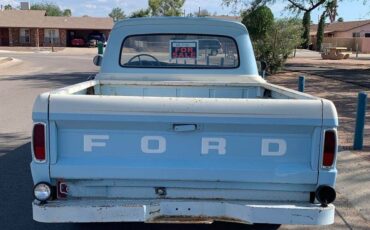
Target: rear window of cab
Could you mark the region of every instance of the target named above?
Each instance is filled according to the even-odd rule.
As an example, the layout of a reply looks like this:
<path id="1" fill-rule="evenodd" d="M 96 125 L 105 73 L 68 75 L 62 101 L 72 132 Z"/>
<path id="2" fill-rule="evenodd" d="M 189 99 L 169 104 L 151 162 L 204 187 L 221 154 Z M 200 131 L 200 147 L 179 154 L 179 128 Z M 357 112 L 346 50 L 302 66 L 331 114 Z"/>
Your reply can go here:
<path id="1" fill-rule="evenodd" d="M 194 68 L 223 69 L 238 68 L 240 62 L 238 48 L 235 40 L 231 37 L 216 35 L 171 34 L 151 34 L 149 35 L 137 35 L 126 37 L 122 45 L 120 59 L 120 64 L 122 67 L 141 68 Z"/>

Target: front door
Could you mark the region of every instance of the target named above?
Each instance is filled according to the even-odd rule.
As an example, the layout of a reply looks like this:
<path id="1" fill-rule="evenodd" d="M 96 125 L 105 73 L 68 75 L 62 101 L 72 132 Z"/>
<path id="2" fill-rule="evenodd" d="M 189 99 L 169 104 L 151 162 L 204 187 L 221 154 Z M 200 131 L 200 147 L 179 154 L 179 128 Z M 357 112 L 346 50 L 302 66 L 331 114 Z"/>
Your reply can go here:
<path id="1" fill-rule="evenodd" d="M 0 28 L 0 46 L 9 46 L 9 29 L 7 28 Z"/>

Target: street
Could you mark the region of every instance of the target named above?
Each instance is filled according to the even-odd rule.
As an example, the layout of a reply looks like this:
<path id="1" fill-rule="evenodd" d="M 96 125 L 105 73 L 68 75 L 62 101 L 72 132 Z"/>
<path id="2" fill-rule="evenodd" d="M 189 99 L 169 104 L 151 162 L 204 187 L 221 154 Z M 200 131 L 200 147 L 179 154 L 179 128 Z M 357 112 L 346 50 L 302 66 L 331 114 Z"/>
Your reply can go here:
<path id="1" fill-rule="evenodd" d="M 92 63 L 92 56 L 81 56 L 77 55 L 71 56 L 30 53 L 19 54 L 11 52 L 11 56 L 16 60 L 9 63 L 2 64 L 0 68 L 0 95 L 1 101 L 0 120 L 1 124 L 0 131 L 1 139 L 0 144 L 0 155 L 6 154 L 10 150 L 23 144 L 28 142 L 32 123 L 31 114 L 33 103 L 36 96 L 51 89 L 61 87 L 83 81 L 98 70 Z M 0 53 L 0 57 L 8 55 Z"/>

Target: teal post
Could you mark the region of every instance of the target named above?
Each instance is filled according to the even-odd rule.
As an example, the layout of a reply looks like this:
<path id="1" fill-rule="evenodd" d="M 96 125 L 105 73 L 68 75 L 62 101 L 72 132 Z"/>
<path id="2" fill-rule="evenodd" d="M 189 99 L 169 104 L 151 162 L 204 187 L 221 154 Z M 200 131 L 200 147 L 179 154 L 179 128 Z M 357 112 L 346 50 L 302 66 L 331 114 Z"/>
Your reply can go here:
<path id="1" fill-rule="evenodd" d="M 98 48 L 98 54 L 101 55 L 103 54 L 103 43 L 102 42 L 98 42 L 97 46 Z"/>
<path id="2" fill-rule="evenodd" d="M 305 88 L 305 77 L 303 76 L 299 76 L 298 91 L 303 92 L 304 92 Z"/>
<path id="3" fill-rule="evenodd" d="M 365 92 L 361 92 L 358 94 L 358 98 L 357 113 L 356 122 L 354 140 L 353 149 L 356 150 L 362 150 L 363 148 L 363 143 L 364 131 L 366 114 L 367 100 L 367 95 Z"/>

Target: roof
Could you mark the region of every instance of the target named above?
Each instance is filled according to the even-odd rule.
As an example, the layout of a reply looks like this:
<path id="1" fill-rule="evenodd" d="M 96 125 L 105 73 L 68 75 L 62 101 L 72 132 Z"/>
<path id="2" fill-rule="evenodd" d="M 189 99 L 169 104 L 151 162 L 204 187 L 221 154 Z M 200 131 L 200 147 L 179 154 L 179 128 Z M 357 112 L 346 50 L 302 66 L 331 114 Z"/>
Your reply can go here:
<path id="1" fill-rule="evenodd" d="M 46 28 L 58 28 L 79 29 L 112 29 L 114 23 L 112 18 L 85 17 L 56 17 L 46 16 L 43 22 L 43 27 Z"/>
<path id="2" fill-rule="evenodd" d="M 150 25 L 201 25 L 216 26 L 231 27 L 239 29 L 245 30 L 245 26 L 241 23 L 237 21 L 232 20 L 218 19 L 206 17 L 145 17 L 141 18 L 131 18 L 120 21 L 116 23 L 115 27 L 127 26 Z"/>
<path id="3" fill-rule="evenodd" d="M 0 27 L 29 27 L 31 28 L 36 27 L 40 27 L 41 24 L 46 14 L 46 11 L 36 10 L 3 10 L 5 11 L 0 11 Z"/>
<path id="4" fill-rule="evenodd" d="M 106 18 L 92 17 L 66 17 L 50 16 L 46 16 L 46 11 L 32 10 L 5 10 L 0 12 L 0 27 L 15 27 L 38 28 L 45 28 L 68 29 L 112 29 L 114 23 L 112 19 L 107 17 Z"/>
<path id="5" fill-rule="evenodd" d="M 351 30 L 356 28 L 361 27 L 365 25 L 370 24 L 370 20 L 364 20 L 360 21 L 356 21 L 340 22 L 336 22 L 328 24 L 325 24 L 324 34 L 325 33 L 338 32 L 342 32 Z M 316 24 L 312 25 L 311 24 L 310 33 L 311 34 L 316 35 L 316 33 L 318 25 Z"/>

